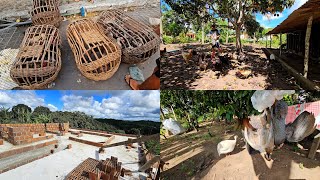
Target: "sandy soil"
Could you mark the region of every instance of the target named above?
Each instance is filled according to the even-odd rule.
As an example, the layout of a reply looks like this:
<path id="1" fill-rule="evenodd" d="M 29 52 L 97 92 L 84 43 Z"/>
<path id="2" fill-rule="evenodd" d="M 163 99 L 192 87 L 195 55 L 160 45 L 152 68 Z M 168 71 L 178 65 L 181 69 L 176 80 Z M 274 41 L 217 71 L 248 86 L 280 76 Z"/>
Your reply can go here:
<path id="1" fill-rule="evenodd" d="M 165 180 L 182 179 L 204 179 L 208 180 L 219 179 L 317 179 L 320 175 L 320 151 L 319 149 L 314 161 L 305 157 L 309 151 L 300 149 L 294 144 L 286 144 L 279 150 L 274 150 L 271 161 L 266 161 L 262 154 L 258 153 L 250 155 L 246 149 L 244 140 L 240 131 L 236 130 L 236 125 L 227 125 L 224 123 L 219 123 L 215 122 L 211 127 L 210 124 L 202 125 L 199 132 L 194 131 L 181 135 L 161 140 L 161 157 L 166 163 L 164 170 L 161 175 L 161 179 Z M 228 156 L 224 155 L 218 156 L 216 149 L 217 145 L 221 140 L 228 139 L 233 139 L 234 134 L 239 136 L 235 150 Z M 310 142 L 306 141 L 305 147 L 309 147 Z"/>
<path id="2" fill-rule="evenodd" d="M 241 61 L 237 60 L 232 56 L 235 51 L 235 46 L 231 44 L 222 45 L 223 52 L 222 55 L 228 54 L 231 58 L 230 60 L 230 65 L 223 66 L 222 69 L 214 69 L 210 60 L 208 60 L 209 64 L 208 69 L 205 71 L 199 69 L 197 61 L 199 57 L 195 56 L 191 59 L 189 66 L 185 63 L 180 52 L 185 52 L 189 49 L 192 49 L 199 53 L 202 52 L 210 53 L 210 45 L 204 45 L 193 43 L 195 44 L 185 44 L 167 45 L 160 47 L 162 48 L 166 47 L 168 52 L 162 57 L 161 64 L 161 88 L 166 89 L 180 89 L 223 90 L 247 90 L 258 89 L 256 90 L 265 89 L 300 89 L 293 77 L 288 74 L 286 70 L 282 68 L 280 63 L 268 60 L 266 56 L 260 47 L 250 46 L 244 46 L 244 52 L 247 58 Z M 241 79 L 236 76 L 236 73 L 243 68 L 250 69 L 253 74 L 246 79 Z"/>

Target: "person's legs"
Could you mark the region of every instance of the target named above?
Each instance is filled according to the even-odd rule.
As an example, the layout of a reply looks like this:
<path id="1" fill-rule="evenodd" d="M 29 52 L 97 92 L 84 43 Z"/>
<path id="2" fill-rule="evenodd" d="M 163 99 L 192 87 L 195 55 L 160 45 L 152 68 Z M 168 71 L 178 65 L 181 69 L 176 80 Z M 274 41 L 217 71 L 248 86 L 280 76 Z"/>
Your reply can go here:
<path id="1" fill-rule="evenodd" d="M 139 85 L 137 81 L 133 79 L 132 79 L 130 75 L 126 75 L 125 78 L 126 81 L 130 87 L 134 90 L 139 90 Z"/>
<path id="2" fill-rule="evenodd" d="M 133 90 L 156 90 L 160 89 L 160 79 L 156 76 L 153 74 L 148 78 L 147 78 L 143 83 L 139 85 L 137 81 L 133 79 L 132 79 L 130 75 L 126 75 L 125 78 L 126 81 Z"/>
<path id="3" fill-rule="evenodd" d="M 159 78 L 153 74 L 148 78 L 140 85 L 139 84 L 139 89 L 142 90 L 156 90 L 160 89 L 160 78 Z"/>

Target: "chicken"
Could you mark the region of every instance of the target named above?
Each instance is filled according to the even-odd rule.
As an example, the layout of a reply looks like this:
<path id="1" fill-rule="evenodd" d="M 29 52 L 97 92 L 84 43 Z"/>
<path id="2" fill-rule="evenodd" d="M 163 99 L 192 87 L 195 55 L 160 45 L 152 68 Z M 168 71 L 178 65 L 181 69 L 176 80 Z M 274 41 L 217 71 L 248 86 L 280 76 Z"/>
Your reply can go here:
<path id="1" fill-rule="evenodd" d="M 264 110 L 264 113 L 255 116 L 251 116 L 250 119 L 251 124 L 254 129 L 246 127 L 245 127 L 243 132 L 247 145 L 249 153 L 251 148 L 260 152 L 262 153 L 266 152 L 265 157 L 269 162 L 271 159 L 271 155 L 273 151 L 274 147 L 274 131 L 272 122 L 270 109 L 269 108 Z"/>
<path id="2" fill-rule="evenodd" d="M 236 144 L 237 138 L 239 136 L 234 136 L 234 140 L 225 140 L 218 143 L 217 148 L 217 149 L 219 156 L 222 154 L 226 154 L 231 153 L 234 149 Z"/>
<path id="3" fill-rule="evenodd" d="M 192 59 L 193 55 L 196 55 L 196 52 L 191 49 L 190 50 L 189 49 L 187 53 L 182 53 L 182 56 L 184 60 L 186 63 L 187 64 L 189 64 L 189 61 Z"/>
<path id="4" fill-rule="evenodd" d="M 313 133 L 316 128 L 315 123 L 315 118 L 313 114 L 306 111 L 303 111 L 295 120 L 295 121 L 287 125 L 285 129 L 286 133 L 286 140 L 290 142 L 297 142 L 301 141 L 308 136 Z"/>
<path id="5" fill-rule="evenodd" d="M 201 53 L 199 56 L 199 65 L 200 69 L 202 69 L 206 70 L 208 65 L 208 61 L 207 63 L 205 59 L 206 58 L 206 54 L 205 53 Z"/>
<path id="6" fill-rule="evenodd" d="M 285 124 L 285 120 L 287 115 L 288 110 L 288 106 L 286 102 L 282 100 L 278 101 L 277 100 L 271 108 L 271 117 L 273 124 L 274 134 L 275 142 L 275 146 L 282 146 L 286 138 Z"/>

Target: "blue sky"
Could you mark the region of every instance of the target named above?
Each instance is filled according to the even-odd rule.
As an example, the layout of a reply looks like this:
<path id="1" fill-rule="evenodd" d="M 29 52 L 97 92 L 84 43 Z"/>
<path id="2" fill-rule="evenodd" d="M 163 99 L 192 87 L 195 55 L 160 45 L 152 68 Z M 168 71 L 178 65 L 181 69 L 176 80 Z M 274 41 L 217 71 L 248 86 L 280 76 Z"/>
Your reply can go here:
<path id="1" fill-rule="evenodd" d="M 292 12 L 303 5 L 307 0 L 295 0 L 295 2 L 293 6 L 289 8 L 284 10 L 283 12 L 279 13 L 279 16 L 275 16 L 272 14 L 262 15 L 264 14 L 259 13 L 255 14 L 256 18 L 256 19 L 260 24 L 262 27 L 267 28 L 274 28 L 287 18 Z M 166 5 L 168 8 L 168 5 L 162 0 L 161 1 L 161 3 Z"/>
<path id="2" fill-rule="evenodd" d="M 28 91 L 23 91 L 19 90 L 17 91 L 0 91 L 0 107 L 10 108 L 17 104 L 25 104 L 29 106 L 33 109 L 38 106 L 44 106 L 48 107 L 53 111 L 80 111 L 98 118 L 109 118 L 125 120 L 148 120 L 159 121 L 160 101 L 160 96 L 159 91 L 66 91 L 50 90 Z"/>

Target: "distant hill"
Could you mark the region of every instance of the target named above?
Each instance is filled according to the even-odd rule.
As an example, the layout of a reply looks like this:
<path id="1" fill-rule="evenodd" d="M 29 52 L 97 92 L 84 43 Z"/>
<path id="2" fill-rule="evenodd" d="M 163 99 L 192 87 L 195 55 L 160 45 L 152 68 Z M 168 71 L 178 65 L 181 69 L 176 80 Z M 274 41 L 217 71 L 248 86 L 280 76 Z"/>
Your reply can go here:
<path id="1" fill-rule="evenodd" d="M 139 131 L 141 135 L 147 135 L 156 134 L 160 132 L 160 128 L 161 122 L 147 121 L 127 121 L 123 120 L 107 119 L 94 119 L 102 123 L 104 123 L 123 131 L 127 134 L 139 134 Z"/>

